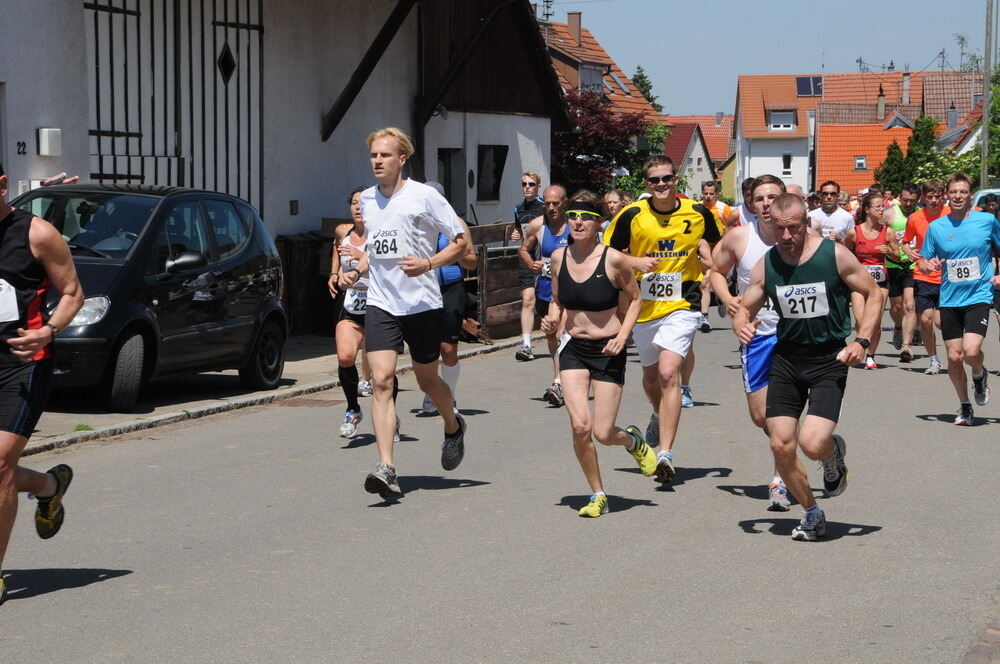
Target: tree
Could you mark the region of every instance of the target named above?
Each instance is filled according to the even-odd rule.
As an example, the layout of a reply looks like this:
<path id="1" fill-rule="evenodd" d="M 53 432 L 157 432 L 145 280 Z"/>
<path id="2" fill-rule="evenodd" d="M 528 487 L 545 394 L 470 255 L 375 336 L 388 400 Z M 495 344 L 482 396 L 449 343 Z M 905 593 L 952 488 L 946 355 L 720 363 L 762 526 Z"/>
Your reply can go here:
<path id="1" fill-rule="evenodd" d="M 554 133 L 552 147 L 552 180 L 566 185 L 571 191 L 578 188 L 587 188 L 599 193 L 605 191 L 612 181 L 614 169 L 622 168 L 635 173 L 641 166 L 645 155 L 636 148 L 634 138 L 647 135 L 651 127 L 641 113 L 627 114 L 614 112 L 608 99 L 598 92 L 572 89 L 566 93 L 565 100 L 569 117 L 575 126 L 572 131 Z"/>
<path id="2" fill-rule="evenodd" d="M 632 77 L 632 82 L 648 101 L 658 114 L 663 112 L 663 106 L 657 103 L 658 96 L 652 94 L 652 82 L 640 64 L 636 69 L 635 73 Z"/>
<path id="3" fill-rule="evenodd" d="M 885 159 L 874 174 L 876 180 L 892 191 L 899 192 L 903 185 L 911 181 L 912 172 L 897 141 L 895 139 L 887 148 Z"/>
<path id="4" fill-rule="evenodd" d="M 910 139 L 906 157 L 906 172 L 911 178 L 915 177 L 918 168 L 932 161 L 935 157 L 935 132 L 938 122 L 933 116 L 920 116 L 915 122 L 913 134 Z"/>

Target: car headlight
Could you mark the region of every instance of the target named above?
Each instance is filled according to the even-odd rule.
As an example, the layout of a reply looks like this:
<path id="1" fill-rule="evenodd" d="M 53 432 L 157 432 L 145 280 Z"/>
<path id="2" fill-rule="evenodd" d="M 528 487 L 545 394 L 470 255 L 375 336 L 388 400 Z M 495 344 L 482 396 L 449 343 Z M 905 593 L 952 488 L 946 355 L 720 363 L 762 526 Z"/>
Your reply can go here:
<path id="1" fill-rule="evenodd" d="M 88 325 L 94 324 L 103 319 L 109 308 L 110 304 L 110 300 L 104 296 L 86 298 L 81 308 L 69 324 L 68 327 Z"/>

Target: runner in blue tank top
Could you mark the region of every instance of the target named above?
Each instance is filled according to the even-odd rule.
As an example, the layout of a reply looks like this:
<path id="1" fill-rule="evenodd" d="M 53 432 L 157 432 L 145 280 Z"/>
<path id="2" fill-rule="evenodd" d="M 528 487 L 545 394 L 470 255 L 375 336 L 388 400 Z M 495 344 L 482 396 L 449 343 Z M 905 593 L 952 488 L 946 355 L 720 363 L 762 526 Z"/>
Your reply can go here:
<path id="1" fill-rule="evenodd" d="M 992 267 L 992 249 L 1000 246 L 1000 223 L 993 214 L 971 210 L 971 181 L 964 173 L 955 173 L 947 180 L 946 193 L 951 209 L 949 214 L 931 222 L 924 241 L 918 266 L 925 274 L 940 268 L 942 276 L 940 299 L 941 330 L 948 356 L 948 372 L 960 402 L 960 408 L 954 421 L 956 425 L 970 426 L 973 421 L 973 409 L 968 397 L 968 385 L 963 362 L 971 367 L 976 405 L 987 405 L 991 395 L 982 347 L 988 326 L 989 312 L 993 299 L 993 283 L 1000 283 L 1000 277 L 995 277 Z"/>

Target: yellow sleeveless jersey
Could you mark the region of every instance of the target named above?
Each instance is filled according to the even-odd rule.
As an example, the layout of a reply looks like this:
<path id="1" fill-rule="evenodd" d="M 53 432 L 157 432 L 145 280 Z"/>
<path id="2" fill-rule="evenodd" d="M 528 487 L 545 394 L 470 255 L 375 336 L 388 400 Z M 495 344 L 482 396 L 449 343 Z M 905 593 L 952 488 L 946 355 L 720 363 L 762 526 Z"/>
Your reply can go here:
<path id="1" fill-rule="evenodd" d="M 699 285 L 702 278 L 701 266 L 698 257 L 698 246 L 701 238 L 712 244 L 719 241 L 721 234 L 713 214 L 703 205 L 690 199 L 678 198 L 675 209 L 667 214 L 652 208 L 651 199 L 641 200 L 622 209 L 611 222 L 603 237 L 605 244 L 636 257 L 653 257 L 661 259 L 653 272 L 646 274 L 636 272 L 642 302 L 638 323 L 662 318 L 677 310 L 699 310 L 701 297 Z"/>

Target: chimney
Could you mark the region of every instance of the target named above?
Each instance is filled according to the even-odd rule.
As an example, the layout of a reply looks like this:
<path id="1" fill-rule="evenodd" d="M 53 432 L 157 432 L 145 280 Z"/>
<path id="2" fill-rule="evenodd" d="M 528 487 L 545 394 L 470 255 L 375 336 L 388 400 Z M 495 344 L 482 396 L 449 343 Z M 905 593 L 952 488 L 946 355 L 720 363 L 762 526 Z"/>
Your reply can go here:
<path id="1" fill-rule="evenodd" d="M 948 111 L 947 118 L 947 130 L 953 130 L 957 125 L 957 111 L 953 102 L 952 102 Z"/>
<path id="2" fill-rule="evenodd" d="M 885 115 L 885 97 L 883 88 L 880 84 L 879 88 L 879 92 L 877 100 L 877 119 L 880 120 L 884 119 Z"/>
<path id="3" fill-rule="evenodd" d="M 894 61 L 892 60 L 891 59 L 887 69 L 888 72 L 894 72 L 895 70 Z"/>
<path id="4" fill-rule="evenodd" d="M 911 76 L 909 71 L 904 71 L 902 78 L 902 94 L 901 103 L 905 105 L 910 104 L 910 96 Z"/>
<path id="5" fill-rule="evenodd" d="M 717 112 L 716 115 L 715 122 L 715 126 L 719 127 L 722 125 L 724 113 L 722 112 Z"/>
<path id="6" fill-rule="evenodd" d="M 581 28 L 582 18 L 582 12 L 567 12 L 567 24 L 570 35 L 577 45 L 582 45 L 582 32 Z"/>

